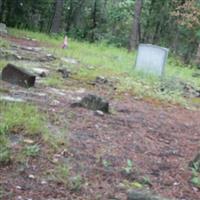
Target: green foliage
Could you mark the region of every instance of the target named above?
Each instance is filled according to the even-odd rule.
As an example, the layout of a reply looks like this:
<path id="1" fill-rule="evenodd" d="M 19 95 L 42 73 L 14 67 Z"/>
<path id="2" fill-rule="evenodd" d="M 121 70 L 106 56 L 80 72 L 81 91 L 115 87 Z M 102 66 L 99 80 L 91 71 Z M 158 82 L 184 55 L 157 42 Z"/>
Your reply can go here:
<path id="1" fill-rule="evenodd" d="M 122 184 L 121 184 L 124 188 L 128 190 L 131 189 L 142 189 L 144 187 L 140 182 L 136 181 L 131 182 L 127 180 L 124 180 Z"/>
<path id="2" fill-rule="evenodd" d="M 34 145 L 26 145 L 23 149 L 22 151 L 24 155 L 30 157 L 34 157 L 38 156 L 40 151 L 40 147 L 36 144 Z"/>
<path id="3" fill-rule="evenodd" d="M 146 176 L 142 177 L 142 178 L 139 182 L 143 185 L 150 185 L 151 187 L 152 184 L 150 178 Z"/>
<path id="4" fill-rule="evenodd" d="M 107 167 L 111 166 L 111 163 L 107 160 L 103 159 L 102 162 L 102 163 L 105 168 L 109 168 Z"/>
<path id="5" fill-rule="evenodd" d="M 75 191 L 79 191 L 81 188 L 84 182 L 84 181 L 81 175 L 73 176 L 71 178 L 70 170 L 69 166 L 65 164 L 58 164 L 58 165 L 51 174 L 52 179 L 57 182 L 65 185 L 65 187 L 69 188 L 71 190 Z"/>
<path id="6" fill-rule="evenodd" d="M 133 170 L 133 162 L 132 161 L 128 159 L 127 161 L 127 165 L 122 169 L 124 170 L 126 174 L 130 174 Z"/>
<path id="7" fill-rule="evenodd" d="M 200 188 L 200 176 L 198 177 L 196 176 L 191 179 L 191 183 L 196 187 Z"/>
<path id="8" fill-rule="evenodd" d="M 8 62 L 3 60 L 0 60 L 0 70 L 1 70 L 5 67 Z"/>
<path id="9" fill-rule="evenodd" d="M 64 164 L 61 164 L 57 166 L 54 170 L 51 175 L 53 179 L 54 180 L 65 185 L 66 186 L 68 185 L 69 181 L 69 174 L 70 176 L 69 172 L 70 174 L 69 168 L 68 166 Z"/>
<path id="10" fill-rule="evenodd" d="M 70 189 L 74 191 L 79 191 L 81 188 L 84 182 L 83 178 L 81 177 L 83 176 L 78 175 L 76 176 L 71 178 L 70 181 Z"/>
<path id="11" fill-rule="evenodd" d="M 0 41 L 0 47 L 3 48 L 8 48 L 10 46 L 10 42 L 6 40 L 2 39 Z"/>
<path id="12" fill-rule="evenodd" d="M 191 167 L 192 173 L 192 177 L 190 181 L 195 187 L 200 188 L 200 173 L 199 172 L 200 168 L 198 167 L 200 167 L 200 163 L 198 161 L 196 162 L 190 163 L 192 164 Z"/>
<path id="13" fill-rule="evenodd" d="M 30 135 L 43 133 L 44 129 L 44 120 L 40 113 L 36 107 L 32 105 L 24 103 L 11 103 L 1 102 L 0 100 L 0 108 L 1 106 L 0 114 L 2 119 L 1 122 L 0 126 L 0 130 L 4 129 L 8 134 L 8 132 L 17 131 L 17 129 L 24 130 L 25 133 Z"/>
<path id="14" fill-rule="evenodd" d="M 48 86 L 54 87 L 58 87 L 58 88 L 63 86 L 64 82 L 60 74 L 54 74 L 50 76 L 45 79 L 44 84 Z"/>
<path id="15" fill-rule="evenodd" d="M 2 136 L 0 136 L 0 146 L 1 144 L 0 153 L 0 166 L 1 164 L 5 165 L 3 164 L 8 164 L 10 162 L 11 158 L 11 153 L 10 149 L 8 145 L 8 142 L 4 141 L 2 141 Z"/>

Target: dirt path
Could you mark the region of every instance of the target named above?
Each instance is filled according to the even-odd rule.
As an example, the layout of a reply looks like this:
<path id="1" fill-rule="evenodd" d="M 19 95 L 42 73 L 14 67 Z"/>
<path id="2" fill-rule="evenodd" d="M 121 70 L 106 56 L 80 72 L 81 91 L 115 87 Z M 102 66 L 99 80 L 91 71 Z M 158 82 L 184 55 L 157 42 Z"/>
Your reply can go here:
<path id="1" fill-rule="evenodd" d="M 105 91 L 100 88 L 81 88 L 81 84 L 72 79 L 68 79 L 65 83 L 65 88 L 59 90 L 39 84 L 34 88 L 28 91 L 18 87 L 12 87 L 6 83 L 0 82 L 4 89 L 9 89 L 11 97 L 19 94 L 27 100 L 37 104 L 41 110 L 50 113 L 50 124 L 54 134 L 58 134 L 57 130 L 66 127 L 64 131 L 68 137 L 68 147 L 62 147 L 56 152 L 48 154 L 50 151 L 43 142 L 40 143 L 42 147 L 42 154 L 37 158 L 28 160 L 23 169 L 21 163 L 14 163 L 5 167 L 0 167 L 0 185 L 4 194 L 1 200 L 12 199 L 31 199 L 36 200 L 53 198 L 59 200 L 63 199 L 102 200 L 117 199 L 122 200 L 126 200 L 126 191 L 130 183 L 137 183 L 141 180 L 146 180 L 144 187 L 149 188 L 157 193 L 170 198 L 176 198 L 182 200 L 198 200 L 200 196 L 200 190 L 192 186 L 189 181 L 191 177 L 191 172 L 188 167 L 188 164 L 200 149 L 200 111 L 192 111 L 176 106 L 167 106 L 150 102 L 135 99 L 134 97 L 127 94 L 119 99 L 114 93 L 110 98 L 111 113 L 103 116 L 98 116 L 92 111 L 81 108 L 73 108 L 69 105 L 77 98 L 89 93 L 95 93 L 101 96 L 105 96 Z M 80 175 L 83 181 L 81 189 L 77 191 L 70 189 L 64 185 L 51 179 L 49 175 L 51 172 L 60 162 L 70 166 L 70 174 L 75 176 Z M 126 162 L 130 159 L 133 165 L 130 170 L 129 174 L 124 173 L 123 169 L 129 167 Z M 59 156 L 58 162 L 51 162 L 56 155 Z M 77 84 L 77 88 L 69 89 L 72 83 Z M 34 179 L 29 177 L 30 173 L 34 175 Z M 80 183 L 76 180 L 76 184 Z"/>

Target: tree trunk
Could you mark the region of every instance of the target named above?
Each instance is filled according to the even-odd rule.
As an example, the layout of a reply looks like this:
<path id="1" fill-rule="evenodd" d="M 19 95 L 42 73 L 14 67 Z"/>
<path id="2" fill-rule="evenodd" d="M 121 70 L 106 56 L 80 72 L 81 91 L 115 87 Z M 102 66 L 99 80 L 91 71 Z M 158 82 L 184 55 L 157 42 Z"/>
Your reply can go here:
<path id="1" fill-rule="evenodd" d="M 91 37 L 91 41 L 94 42 L 95 40 L 95 30 L 97 26 L 97 0 L 94 1 L 94 6 L 92 14 L 92 25 L 91 29 L 92 31 Z"/>
<path id="2" fill-rule="evenodd" d="M 198 45 L 195 61 L 195 63 L 198 67 L 199 69 L 200 65 L 200 42 Z"/>
<path id="3" fill-rule="evenodd" d="M 55 33 L 59 33 L 61 25 L 62 17 L 62 13 L 64 4 L 64 0 L 55 0 L 55 12 L 53 18 L 50 32 Z"/>
<path id="4" fill-rule="evenodd" d="M 2 8 L 2 0 L 0 0 L 0 14 L 1 16 Z"/>
<path id="5" fill-rule="evenodd" d="M 140 37 L 140 20 L 142 8 L 143 0 L 136 0 L 135 4 L 135 8 L 133 24 L 131 33 L 129 41 L 129 46 L 128 50 L 131 51 L 132 49 L 136 49 L 139 43 Z"/>

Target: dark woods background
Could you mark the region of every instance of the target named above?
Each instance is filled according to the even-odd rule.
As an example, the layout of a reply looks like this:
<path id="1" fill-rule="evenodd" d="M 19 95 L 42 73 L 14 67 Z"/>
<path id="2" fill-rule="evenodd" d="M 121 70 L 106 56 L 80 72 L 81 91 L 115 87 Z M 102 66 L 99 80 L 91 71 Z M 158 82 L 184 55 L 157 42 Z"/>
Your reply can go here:
<path id="1" fill-rule="evenodd" d="M 170 48 L 172 52 L 181 57 L 185 63 L 194 63 L 199 65 L 200 61 L 200 7 L 198 0 L 115 0 L 0 0 L 0 21 L 7 24 L 7 26 L 49 33 L 62 33 L 74 38 L 87 40 L 91 42 L 101 41 L 118 46 L 122 46 L 131 50 L 137 48 L 138 42 L 146 43 L 150 43 L 164 46 Z"/>

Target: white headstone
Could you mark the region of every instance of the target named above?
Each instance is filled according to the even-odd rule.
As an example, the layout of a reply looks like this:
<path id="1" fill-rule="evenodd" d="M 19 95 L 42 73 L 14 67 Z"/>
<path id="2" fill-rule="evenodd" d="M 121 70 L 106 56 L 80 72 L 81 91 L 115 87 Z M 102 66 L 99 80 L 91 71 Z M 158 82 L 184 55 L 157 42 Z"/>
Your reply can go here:
<path id="1" fill-rule="evenodd" d="M 7 28 L 5 24 L 4 23 L 0 23 L 0 35 L 3 34 L 3 35 L 8 33 L 7 30 Z"/>
<path id="2" fill-rule="evenodd" d="M 138 51 L 135 68 L 138 70 L 145 72 L 143 73 L 148 73 L 158 75 L 160 76 L 164 74 L 164 71 L 166 62 L 168 55 L 169 49 L 160 47 L 155 45 L 147 44 L 140 44 L 138 50 Z"/>

